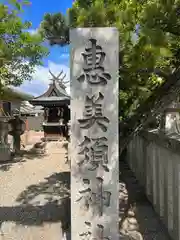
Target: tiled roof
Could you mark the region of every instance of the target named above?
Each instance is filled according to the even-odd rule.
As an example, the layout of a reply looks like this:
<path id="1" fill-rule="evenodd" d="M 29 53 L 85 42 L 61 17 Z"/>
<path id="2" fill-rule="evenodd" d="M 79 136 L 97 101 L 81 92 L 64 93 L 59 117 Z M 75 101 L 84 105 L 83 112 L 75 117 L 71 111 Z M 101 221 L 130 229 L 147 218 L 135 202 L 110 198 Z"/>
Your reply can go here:
<path id="1" fill-rule="evenodd" d="M 33 101 L 31 102 L 36 101 L 54 101 L 59 100 L 59 101 L 63 100 L 70 99 L 70 97 L 67 93 L 65 89 L 65 87 L 62 83 L 57 81 L 53 81 L 53 83 L 51 83 L 48 90 L 43 94 L 31 100 Z"/>

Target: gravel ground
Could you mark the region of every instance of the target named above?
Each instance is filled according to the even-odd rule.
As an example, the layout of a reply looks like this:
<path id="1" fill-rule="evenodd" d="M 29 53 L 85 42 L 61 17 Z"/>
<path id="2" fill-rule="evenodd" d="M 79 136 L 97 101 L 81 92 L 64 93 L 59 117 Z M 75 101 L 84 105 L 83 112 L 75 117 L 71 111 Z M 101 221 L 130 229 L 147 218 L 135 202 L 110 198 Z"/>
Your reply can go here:
<path id="1" fill-rule="evenodd" d="M 47 143 L 47 154 L 44 156 L 39 156 L 34 152 L 26 153 L 23 157 L 15 159 L 13 163 L 0 165 L 0 240 L 62 240 L 62 228 L 67 230 L 69 221 L 68 217 L 69 206 L 70 180 L 69 166 L 65 162 L 65 149 L 63 149 L 61 143 Z"/>
<path id="2" fill-rule="evenodd" d="M 62 147 L 62 143 L 58 142 L 49 142 L 46 147 L 47 151 L 45 155 L 40 156 L 34 151 L 32 151 L 32 144 L 39 141 L 43 135 L 39 133 L 30 132 L 28 138 L 29 145 L 26 149 L 31 149 L 22 157 L 16 160 L 12 163 L 0 165 L 0 240 L 70 240 L 70 237 L 62 238 L 63 230 L 68 232 L 70 220 L 70 202 L 69 198 L 70 192 L 70 172 L 69 167 L 66 163 L 66 150 Z M 120 169 L 122 172 L 120 175 L 120 225 L 121 234 L 120 239 L 125 240 L 162 240 L 170 240 L 166 230 L 159 220 L 152 207 L 146 198 L 140 186 L 125 162 L 120 161 Z M 128 202 L 133 206 L 129 211 L 125 214 Z"/>

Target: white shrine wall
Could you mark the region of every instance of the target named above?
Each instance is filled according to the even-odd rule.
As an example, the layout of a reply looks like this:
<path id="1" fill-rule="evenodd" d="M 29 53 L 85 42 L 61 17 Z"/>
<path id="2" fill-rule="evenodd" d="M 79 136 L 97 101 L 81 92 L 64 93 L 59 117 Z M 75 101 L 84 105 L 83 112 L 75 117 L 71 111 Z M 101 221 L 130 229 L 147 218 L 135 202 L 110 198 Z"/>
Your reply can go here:
<path id="1" fill-rule="evenodd" d="M 163 222 L 167 228 L 171 237 L 178 240 L 180 239 L 180 136 L 177 134 L 161 135 L 156 131 L 144 131 L 134 138 L 130 143 L 127 149 L 127 160 L 131 169 L 135 174 L 140 183 L 144 188 L 147 196 L 153 205 L 156 211 L 159 215 Z"/>

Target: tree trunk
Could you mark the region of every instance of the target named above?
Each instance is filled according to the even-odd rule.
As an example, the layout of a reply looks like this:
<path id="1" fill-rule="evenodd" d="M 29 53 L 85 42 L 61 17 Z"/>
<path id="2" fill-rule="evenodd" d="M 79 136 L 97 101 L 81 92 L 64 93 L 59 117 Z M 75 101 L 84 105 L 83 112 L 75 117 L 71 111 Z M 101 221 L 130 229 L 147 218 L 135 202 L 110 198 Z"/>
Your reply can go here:
<path id="1" fill-rule="evenodd" d="M 139 133 L 139 131 L 149 123 L 155 117 L 160 113 L 162 113 L 172 101 L 176 100 L 180 94 L 180 68 L 178 68 L 178 69 L 168 76 L 165 82 L 153 92 L 153 94 L 138 108 L 137 109 L 135 114 L 124 123 L 120 124 L 120 155 L 125 148 L 129 143 L 133 137 L 134 136 Z"/>

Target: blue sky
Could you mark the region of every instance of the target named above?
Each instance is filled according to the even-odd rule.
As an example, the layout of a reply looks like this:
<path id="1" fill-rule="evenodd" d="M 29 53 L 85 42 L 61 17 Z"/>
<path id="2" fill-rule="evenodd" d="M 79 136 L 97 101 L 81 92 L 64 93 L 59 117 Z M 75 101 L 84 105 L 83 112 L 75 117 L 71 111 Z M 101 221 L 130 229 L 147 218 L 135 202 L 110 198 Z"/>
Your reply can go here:
<path id="1" fill-rule="evenodd" d="M 69 46 L 65 47 L 53 46 L 54 47 L 49 47 L 50 53 L 48 57 L 43 60 L 43 66 L 36 67 L 36 72 L 33 74 L 33 78 L 31 82 L 24 82 L 18 89 L 25 92 L 32 94 L 35 96 L 42 94 L 47 88 L 49 83 L 49 76 L 50 78 L 48 71 L 49 67 L 54 74 L 58 74 L 62 69 L 66 75 L 66 79 L 70 78 L 69 77 Z M 30 32 L 34 33 L 39 26 L 42 20 L 45 13 L 53 13 L 60 12 L 65 14 L 68 8 L 71 8 L 73 0 L 36 0 L 30 0 L 31 5 L 25 8 L 22 16 L 24 20 L 32 21 L 32 26 Z M 68 87 L 66 91 L 69 91 Z"/>

